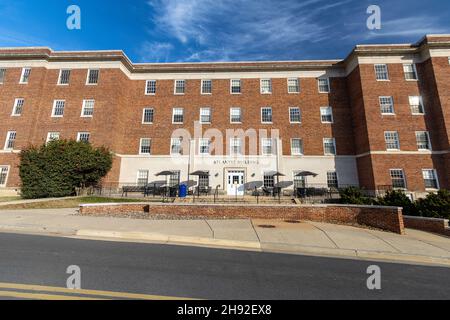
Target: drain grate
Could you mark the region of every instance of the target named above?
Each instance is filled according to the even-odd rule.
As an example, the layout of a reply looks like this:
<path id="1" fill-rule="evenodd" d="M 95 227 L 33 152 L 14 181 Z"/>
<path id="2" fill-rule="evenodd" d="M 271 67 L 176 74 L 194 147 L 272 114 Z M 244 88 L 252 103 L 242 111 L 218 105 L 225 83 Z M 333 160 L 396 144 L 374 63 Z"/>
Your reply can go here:
<path id="1" fill-rule="evenodd" d="M 299 224 L 302 222 L 298 220 L 285 220 L 284 222 L 292 224 Z"/>
<path id="2" fill-rule="evenodd" d="M 260 225 L 257 227 L 271 229 L 276 228 L 276 226 L 272 225 Z"/>

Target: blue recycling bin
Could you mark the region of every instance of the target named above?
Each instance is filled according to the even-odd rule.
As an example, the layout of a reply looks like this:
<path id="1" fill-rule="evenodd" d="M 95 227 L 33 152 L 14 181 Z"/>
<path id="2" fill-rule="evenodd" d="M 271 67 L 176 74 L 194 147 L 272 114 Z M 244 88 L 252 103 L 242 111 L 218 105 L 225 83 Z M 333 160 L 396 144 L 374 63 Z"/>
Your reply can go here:
<path id="1" fill-rule="evenodd" d="M 183 184 L 179 186 L 179 198 L 186 198 L 187 196 L 187 186 Z"/>

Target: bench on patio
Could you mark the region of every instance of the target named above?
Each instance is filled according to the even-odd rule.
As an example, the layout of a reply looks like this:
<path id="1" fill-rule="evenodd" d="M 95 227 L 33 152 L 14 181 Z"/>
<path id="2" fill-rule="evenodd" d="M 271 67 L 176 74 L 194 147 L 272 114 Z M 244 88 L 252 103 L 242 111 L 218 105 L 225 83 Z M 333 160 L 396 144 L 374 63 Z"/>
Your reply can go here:
<path id="1" fill-rule="evenodd" d="M 127 198 L 128 194 L 129 193 L 141 193 L 145 194 L 146 192 L 146 187 L 144 186 L 123 186 L 122 189 L 122 197 L 126 196 Z"/>

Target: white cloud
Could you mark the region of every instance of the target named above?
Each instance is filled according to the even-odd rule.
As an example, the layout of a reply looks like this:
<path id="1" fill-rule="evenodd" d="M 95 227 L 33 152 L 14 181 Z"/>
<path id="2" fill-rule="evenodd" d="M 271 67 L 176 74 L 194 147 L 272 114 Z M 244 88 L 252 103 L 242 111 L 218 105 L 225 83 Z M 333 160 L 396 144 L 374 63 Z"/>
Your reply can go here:
<path id="1" fill-rule="evenodd" d="M 141 46 L 139 50 L 139 54 L 141 58 L 147 62 L 168 62 L 170 54 L 173 49 L 173 45 L 169 43 L 161 42 L 151 42 L 145 41 Z"/>
<path id="2" fill-rule="evenodd" d="M 394 20 L 382 21 L 382 26 L 381 30 L 374 32 L 370 32 L 366 35 L 366 39 L 381 37 L 391 36 L 411 37 L 409 36 L 420 37 L 426 34 L 431 34 L 436 33 L 436 34 L 448 32 L 448 28 L 440 27 L 436 17 L 424 16 L 416 16 L 414 17 L 410 17 L 395 19 Z"/>

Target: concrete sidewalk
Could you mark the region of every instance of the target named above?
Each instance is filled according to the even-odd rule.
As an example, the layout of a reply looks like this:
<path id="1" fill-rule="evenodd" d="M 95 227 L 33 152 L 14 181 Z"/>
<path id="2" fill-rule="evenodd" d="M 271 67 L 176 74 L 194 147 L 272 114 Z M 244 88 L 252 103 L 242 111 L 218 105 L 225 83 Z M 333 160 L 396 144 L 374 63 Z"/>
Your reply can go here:
<path id="1" fill-rule="evenodd" d="M 450 238 L 414 230 L 407 229 L 405 236 L 379 231 L 346 226 L 309 222 L 294 224 L 282 221 L 266 220 L 142 220 L 77 216 L 77 209 L 43 210 L 0 210 L 0 231 L 55 235 L 80 238 L 125 241 L 207 246 L 271 252 L 341 257 L 356 259 L 382 260 L 420 264 L 436 264 L 450 266 Z"/>

